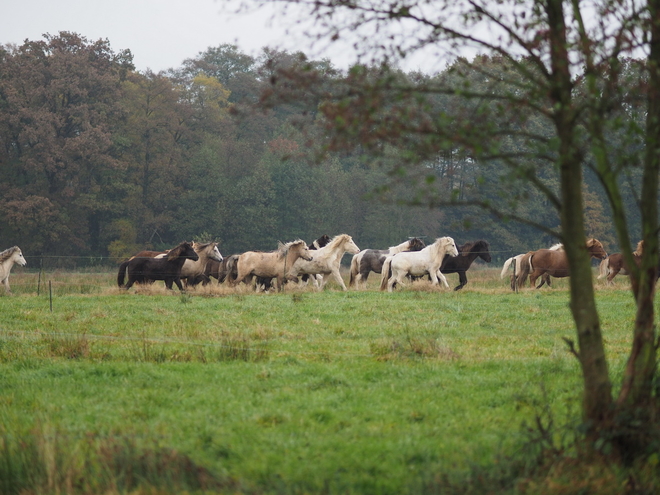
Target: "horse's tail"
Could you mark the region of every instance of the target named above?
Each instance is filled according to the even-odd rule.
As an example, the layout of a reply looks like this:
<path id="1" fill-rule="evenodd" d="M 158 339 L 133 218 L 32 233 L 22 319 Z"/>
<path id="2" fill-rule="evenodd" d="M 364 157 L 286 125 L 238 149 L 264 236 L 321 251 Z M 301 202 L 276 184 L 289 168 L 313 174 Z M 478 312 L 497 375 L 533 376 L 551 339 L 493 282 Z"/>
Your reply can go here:
<path id="1" fill-rule="evenodd" d="M 515 257 L 510 257 L 512 258 L 507 259 L 504 264 L 501 273 L 501 278 L 503 279 L 505 277 L 508 270 L 512 262 L 514 261 Z"/>
<path id="2" fill-rule="evenodd" d="M 357 275 L 359 272 L 359 268 L 358 255 L 354 255 L 351 261 L 349 281 L 349 287 L 353 287 L 356 283 L 356 279 Z"/>
<path id="3" fill-rule="evenodd" d="M 597 279 L 601 279 L 606 277 L 608 276 L 610 271 L 609 266 L 610 262 L 609 257 L 608 257 L 601 261 L 599 268 L 599 274 L 597 278 Z"/>
<path id="4" fill-rule="evenodd" d="M 531 252 L 521 258 L 519 265 L 520 265 L 520 272 L 517 276 L 521 286 L 527 278 L 533 269 L 532 259 L 534 254 L 535 253 Z"/>
<path id="5" fill-rule="evenodd" d="M 387 257 L 382 266 L 380 291 L 383 291 L 387 289 L 388 281 L 391 275 L 391 268 L 392 256 Z"/>
<path id="6" fill-rule="evenodd" d="M 121 263 L 119 267 L 117 278 L 117 283 L 120 288 L 124 286 L 124 280 L 127 266 L 128 266 L 130 259 Z"/>

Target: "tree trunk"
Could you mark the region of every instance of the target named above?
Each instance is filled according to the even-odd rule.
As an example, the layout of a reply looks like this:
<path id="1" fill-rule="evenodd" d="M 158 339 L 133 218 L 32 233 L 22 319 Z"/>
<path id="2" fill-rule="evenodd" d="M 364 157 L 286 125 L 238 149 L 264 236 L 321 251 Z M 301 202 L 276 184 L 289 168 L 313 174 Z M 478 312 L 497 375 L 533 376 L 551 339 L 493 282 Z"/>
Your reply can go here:
<path id="1" fill-rule="evenodd" d="M 659 258 L 658 245 L 658 173 L 660 169 L 660 79 L 660 0 L 649 0 L 648 6 L 651 19 L 651 39 L 648 66 L 649 76 L 647 101 L 648 107 L 646 126 L 646 145 L 641 200 L 642 232 L 644 247 L 640 270 L 633 270 L 631 275 L 632 287 L 637 306 L 631 354 L 626 365 L 621 392 L 617 401 L 619 406 L 626 412 L 632 411 L 638 418 L 640 414 L 648 418 L 652 399 L 653 383 L 656 367 L 656 357 L 654 313 L 654 300 Z"/>
<path id="2" fill-rule="evenodd" d="M 561 191 L 561 212 L 562 239 L 569 263 L 570 275 L 571 312 L 575 322 L 579 346 L 578 354 L 584 381 L 583 418 L 591 433 L 596 432 L 609 416 L 612 403 L 611 386 L 594 293 L 589 255 L 586 246 L 586 238 L 584 228 L 582 186 L 582 156 L 575 140 L 577 124 L 572 101 L 572 83 L 570 71 L 562 0 L 548 0 L 546 5 L 551 51 L 550 96 L 554 109 L 554 121 L 560 143 L 559 156 Z"/>

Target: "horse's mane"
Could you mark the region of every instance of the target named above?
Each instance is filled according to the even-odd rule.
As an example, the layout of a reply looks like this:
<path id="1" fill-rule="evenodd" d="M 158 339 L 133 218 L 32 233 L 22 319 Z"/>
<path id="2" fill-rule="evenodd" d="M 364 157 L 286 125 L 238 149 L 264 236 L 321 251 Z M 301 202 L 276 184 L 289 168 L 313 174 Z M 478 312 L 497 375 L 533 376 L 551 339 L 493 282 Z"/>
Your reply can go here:
<path id="1" fill-rule="evenodd" d="M 305 241 L 301 239 L 296 240 L 292 241 L 286 243 L 278 242 L 278 248 L 277 252 L 279 258 L 284 258 L 288 252 L 289 249 L 293 247 L 299 245 L 303 244 L 307 245 Z"/>
<path id="2" fill-rule="evenodd" d="M 13 246 L 1 252 L 0 253 L 0 263 L 5 261 L 11 257 L 17 250 L 20 250 L 18 246 Z"/>
<path id="3" fill-rule="evenodd" d="M 191 245 L 185 241 L 184 241 L 174 248 L 170 250 L 167 254 L 167 261 L 171 261 L 179 257 L 181 254 L 186 244 Z"/>
<path id="4" fill-rule="evenodd" d="M 638 256 L 642 256 L 643 254 L 644 244 L 644 240 L 640 240 L 637 245 L 636 249 L 633 253 L 633 255 Z"/>
<path id="5" fill-rule="evenodd" d="M 350 236 L 347 234 L 339 234 L 335 236 L 323 247 L 331 251 L 333 247 L 334 247 L 341 242 L 343 242 L 347 241 Z"/>
<path id="6" fill-rule="evenodd" d="M 562 251 L 564 250 L 563 243 L 558 243 L 553 245 L 549 248 L 547 249 L 554 251 Z"/>
<path id="7" fill-rule="evenodd" d="M 457 250 L 459 251 L 459 255 L 465 255 L 476 250 L 479 250 L 476 252 L 481 252 L 485 249 L 487 251 L 489 247 L 489 243 L 482 239 L 476 241 L 468 242 L 459 247 L 457 245 Z"/>

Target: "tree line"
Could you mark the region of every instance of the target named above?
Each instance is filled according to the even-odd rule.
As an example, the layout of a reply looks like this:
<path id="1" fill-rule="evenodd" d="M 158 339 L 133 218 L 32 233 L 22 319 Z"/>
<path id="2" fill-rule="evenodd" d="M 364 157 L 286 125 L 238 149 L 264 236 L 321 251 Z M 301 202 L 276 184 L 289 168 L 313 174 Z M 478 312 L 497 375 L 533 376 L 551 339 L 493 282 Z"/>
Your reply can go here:
<path id="1" fill-rule="evenodd" d="M 503 185 L 504 168 L 495 161 L 479 161 L 462 152 L 455 136 L 447 135 L 442 147 L 427 147 L 424 138 L 396 127 L 402 123 L 423 125 L 423 116 L 409 98 L 370 100 L 358 92 L 352 104 L 331 116 L 325 103 L 370 80 L 382 85 L 381 68 L 358 66 L 342 72 L 326 60 L 310 60 L 303 54 L 264 49 L 260 57 L 251 57 L 232 44 L 212 47 L 167 72 L 136 72 L 129 50 L 114 52 L 107 40 L 91 41 L 76 33 L 61 32 L 38 40 L 0 47 L 0 235 L 5 248 L 17 243 L 28 256 L 50 255 L 121 259 L 143 248 L 168 248 L 184 240 L 219 240 L 223 255 L 252 249 L 273 250 L 278 242 L 301 238 L 310 241 L 324 234 L 350 233 L 361 248 L 386 248 L 410 237 L 452 235 L 458 244 L 481 238 L 488 240 L 496 259 L 551 244 L 555 239 L 534 227 L 557 228 L 560 220 L 543 195 L 526 188 Z M 585 177 L 586 227 L 611 250 L 616 248 L 614 230 L 608 219 L 607 200 L 595 177 Z M 370 104 L 372 119 L 362 120 L 360 132 L 374 139 L 361 139 L 357 148 L 325 132 L 328 122 L 336 126 Z M 483 119 L 469 103 L 440 92 L 424 101 L 458 120 Z M 441 82 L 475 65 L 458 60 L 438 74 L 391 71 L 388 80 Z M 511 70 L 503 59 L 481 55 L 480 66 L 489 69 L 468 75 L 474 89 L 493 86 L 483 78 Z M 512 220 L 520 210 L 532 221 L 525 224 L 479 210 L 476 202 L 490 202 L 508 208 Z M 467 205 L 429 209 L 429 194 L 459 199 Z M 421 159 L 423 175 L 415 176 L 396 166 Z M 546 167 L 542 173 L 550 187 L 558 187 L 557 170 Z M 626 201 L 634 202 L 639 178 L 632 173 Z M 526 121 L 525 125 L 552 136 L 547 123 Z M 501 144 L 514 152 L 525 145 L 507 136 Z M 286 72 L 298 74 L 295 84 L 287 85 Z M 379 115 L 405 114 L 399 120 L 379 119 Z M 405 142 L 387 143 L 388 132 Z M 633 216 L 631 232 L 640 223 Z"/>

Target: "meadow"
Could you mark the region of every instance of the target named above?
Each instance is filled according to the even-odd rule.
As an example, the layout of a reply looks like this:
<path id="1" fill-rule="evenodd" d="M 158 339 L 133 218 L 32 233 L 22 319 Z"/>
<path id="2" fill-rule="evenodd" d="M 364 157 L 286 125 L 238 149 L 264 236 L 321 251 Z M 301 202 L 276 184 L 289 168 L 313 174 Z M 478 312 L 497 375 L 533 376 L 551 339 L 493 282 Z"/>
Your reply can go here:
<path id="1" fill-rule="evenodd" d="M 10 278 L 14 296 L 0 296 L 0 493 L 480 493 L 505 489 L 480 478 L 478 473 L 499 471 L 495 477 L 524 492 L 524 465 L 549 444 L 538 426 L 551 427 L 552 442 L 559 445 L 571 436 L 579 421 L 580 371 L 563 338 L 575 339 L 566 281 L 556 280 L 552 289 L 511 291 L 496 268 L 476 268 L 468 271 L 469 283 L 461 292 L 431 287 L 422 281 L 390 294 L 378 291 L 373 277 L 368 290 L 341 292 L 331 284 L 322 294 L 308 289 L 290 289 L 278 294 L 255 294 L 244 288 L 207 287 L 181 294 L 155 286 L 122 292 L 113 285 L 115 273 L 54 272 L 41 275 L 17 268 Z M 621 277 L 613 288 L 597 282 L 597 301 L 615 386 L 629 350 L 634 308 L 627 281 Z M 520 469 L 507 475 L 513 460 Z M 447 276 L 451 285 L 457 282 L 456 274 Z"/>

